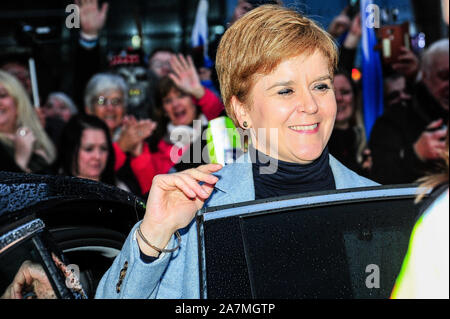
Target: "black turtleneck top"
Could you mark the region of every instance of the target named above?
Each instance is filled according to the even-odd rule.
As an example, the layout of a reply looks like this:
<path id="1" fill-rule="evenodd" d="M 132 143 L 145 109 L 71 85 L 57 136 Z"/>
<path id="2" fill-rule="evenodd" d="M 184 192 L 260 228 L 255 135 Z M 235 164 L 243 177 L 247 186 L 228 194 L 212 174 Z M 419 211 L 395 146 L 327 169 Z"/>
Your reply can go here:
<path id="1" fill-rule="evenodd" d="M 255 199 L 261 199 L 286 195 L 290 195 L 308 192 L 330 190 L 336 190 L 334 177 L 329 162 L 329 156 L 328 147 L 326 147 L 319 158 L 308 164 L 304 164 L 292 163 L 278 160 L 277 169 L 273 174 L 264 174 L 264 170 L 267 170 L 267 166 L 275 160 L 267 155 L 254 149 L 249 151 L 252 161 L 253 176 L 255 191 Z"/>

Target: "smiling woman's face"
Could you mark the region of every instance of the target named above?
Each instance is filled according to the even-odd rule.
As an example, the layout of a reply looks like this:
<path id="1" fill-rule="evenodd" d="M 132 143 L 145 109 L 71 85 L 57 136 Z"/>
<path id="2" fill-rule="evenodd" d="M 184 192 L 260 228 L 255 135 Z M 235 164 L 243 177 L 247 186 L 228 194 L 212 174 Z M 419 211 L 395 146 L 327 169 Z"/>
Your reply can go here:
<path id="1" fill-rule="evenodd" d="M 163 107 L 172 124 L 175 125 L 191 125 L 196 115 L 196 107 L 193 102 L 191 96 L 182 92 L 182 91 L 172 88 L 166 96 L 162 99 Z"/>
<path id="2" fill-rule="evenodd" d="M 327 60 L 322 53 L 317 51 L 309 56 L 301 55 L 282 61 L 273 72 L 267 75 L 257 76 L 250 95 L 251 106 L 249 111 L 239 102 L 235 103 L 236 114 L 241 125 L 245 120 L 250 128 L 253 143 L 257 149 L 271 156 L 284 161 L 305 164 L 309 163 L 318 158 L 322 153 L 327 144 L 333 129 L 336 113 L 336 102 L 332 84 L 332 78 Z M 270 140 L 270 129 L 276 129 L 277 138 L 274 142 Z M 265 129 L 259 134 L 258 129 Z"/>

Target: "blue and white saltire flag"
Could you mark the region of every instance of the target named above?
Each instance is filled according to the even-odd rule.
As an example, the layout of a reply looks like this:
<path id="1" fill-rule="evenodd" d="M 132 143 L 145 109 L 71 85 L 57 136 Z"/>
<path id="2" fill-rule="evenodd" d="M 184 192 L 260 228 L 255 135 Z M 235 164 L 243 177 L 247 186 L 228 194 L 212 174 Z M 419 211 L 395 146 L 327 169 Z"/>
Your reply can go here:
<path id="1" fill-rule="evenodd" d="M 383 114 L 383 81 L 381 60 L 379 52 L 373 49 L 377 43 L 375 28 L 379 27 L 379 8 L 373 4 L 373 0 L 361 0 L 360 5 L 362 33 L 361 54 L 362 75 L 363 93 L 363 100 L 364 106 L 363 113 L 367 139 L 369 139 L 372 128 L 377 118 Z"/>
<path id="2" fill-rule="evenodd" d="M 192 31 L 191 39 L 191 43 L 192 47 L 196 47 L 203 46 L 203 53 L 205 62 L 205 66 L 212 66 L 212 62 L 208 55 L 208 19 L 207 21 L 209 5 L 207 0 L 199 0 L 196 14 L 195 21 Z"/>

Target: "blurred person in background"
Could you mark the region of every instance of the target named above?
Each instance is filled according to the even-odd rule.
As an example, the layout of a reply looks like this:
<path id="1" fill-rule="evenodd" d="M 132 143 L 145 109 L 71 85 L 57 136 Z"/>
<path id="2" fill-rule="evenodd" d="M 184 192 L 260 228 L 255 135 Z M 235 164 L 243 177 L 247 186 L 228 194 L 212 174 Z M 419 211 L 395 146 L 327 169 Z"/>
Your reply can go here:
<path id="1" fill-rule="evenodd" d="M 408 91 L 406 78 L 402 75 L 398 73 L 392 73 L 394 74 L 387 75 L 384 79 L 384 86 L 383 90 L 384 96 L 384 109 L 386 110 L 392 107 L 406 107 L 411 99 L 411 95 Z"/>
<path id="2" fill-rule="evenodd" d="M 362 117 L 361 100 L 361 95 L 357 86 L 346 71 L 336 71 L 333 81 L 334 88 L 337 105 L 337 111 L 335 123 L 328 145 L 330 153 L 334 156 L 346 166 L 361 175 L 368 176 L 371 165 L 370 150 L 367 149 L 366 140 L 365 129 Z"/>
<path id="3" fill-rule="evenodd" d="M 109 130 L 105 123 L 96 116 L 86 115 L 75 115 L 69 120 L 62 133 L 62 142 L 59 148 L 59 157 L 57 163 L 57 169 L 60 174 L 93 180 L 116 186 L 128 191 L 130 189 L 123 183 L 118 181 L 115 175 L 114 169 L 115 157 Z"/>
<path id="4" fill-rule="evenodd" d="M 12 57 L 8 58 L 0 63 L 0 69 L 16 77 L 20 81 L 28 95 L 31 97 L 32 95 L 32 91 L 30 74 L 27 66 L 27 62 L 26 57 L 22 57 L 18 56 L 19 57 Z"/>
<path id="5" fill-rule="evenodd" d="M 43 129 L 36 113 L 32 106 L 27 93 L 19 81 L 13 76 L 3 71 L 0 71 L 0 145 L 2 157 L 0 161 L 2 163 L 1 168 L 3 170 L 33 173 L 46 173 L 56 157 L 56 149 L 52 142 Z"/>
<path id="6" fill-rule="evenodd" d="M 72 100 L 68 95 L 63 92 L 54 92 L 49 94 L 47 98 L 46 102 L 43 107 L 46 117 L 56 117 L 62 119 L 66 124 L 71 117 L 71 116 L 78 113 L 78 109 Z"/>
<path id="7" fill-rule="evenodd" d="M 84 102 L 86 114 L 95 115 L 105 122 L 110 131 L 113 141 L 116 141 L 120 135 L 122 122 L 126 113 L 126 108 L 128 97 L 128 88 L 124 80 L 121 76 L 109 73 L 100 73 L 94 75 L 89 81 L 85 89 Z"/>
<path id="8" fill-rule="evenodd" d="M 176 53 L 171 48 L 165 47 L 161 47 L 153 50 L 149 56 L 149 60 L 148 64 L 149 68 L 159 79 L 165 76 L 168 76 L 172 70 L 170 60 L 171 62 L 172 56 Z"/>
<path id="9" fill-rule="evenodd" d="M 447 133 L 449 84 L 449 39 L 443 39 L 434 43 L 425 50 L 421 59 L 420 66 L 421 80 L 414 85 L 412 98 L 406 107 L 394 107 L 386 110 L 382 116 L 378 118 L 372 130 L 369 145 L 372 155 L 373 164 L 371 172 L 371 178 L 382 184 L 410 183 L 427 174 L 436 170 L 441 159 L 440 155 L 445 147 L 445 137 Z M 408 66 L 404 66 L 404 70 L 413 70 L 415 63 L 411 58 Z"/>

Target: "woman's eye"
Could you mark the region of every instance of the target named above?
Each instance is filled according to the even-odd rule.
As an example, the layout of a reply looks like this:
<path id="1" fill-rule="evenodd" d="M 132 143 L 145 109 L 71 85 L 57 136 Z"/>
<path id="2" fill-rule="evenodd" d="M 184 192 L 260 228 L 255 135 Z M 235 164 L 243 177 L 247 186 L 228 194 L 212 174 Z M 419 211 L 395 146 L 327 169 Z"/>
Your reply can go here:
<path id="1" fill-rule="evenodd" d="M 293 91 L 292 89 L 283 89 L 277 92 L 279 93 L 277 94 L 282 95 L 288 95 L 294 92 Z"/>
<path id="2" fill-rule="evenodd" d="M 317 90 L 322 91 L 326 91 L 331 88 L 330 87 L 328 84 L 322 83 L 324 84 L 319 84 L 314 87 Z"/>

